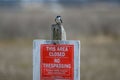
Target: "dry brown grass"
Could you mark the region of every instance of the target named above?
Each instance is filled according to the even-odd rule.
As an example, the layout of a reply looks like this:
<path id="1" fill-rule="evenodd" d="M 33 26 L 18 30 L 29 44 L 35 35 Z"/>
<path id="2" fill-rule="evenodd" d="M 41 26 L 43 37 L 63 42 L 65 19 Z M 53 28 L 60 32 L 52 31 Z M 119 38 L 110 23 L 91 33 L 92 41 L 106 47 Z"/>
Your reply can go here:
<path id="1" fill-rule="evenodd" d="M 10 41 L 12 40 L 8 41 L 0 41 L 0 80 L 32 80 L 32 43 L 28 43 L 31 41 L 28 42 L 27 40 L 23 41 L 17 40 L 18 41 L 14 40 Z"/>
<path id="2" fill-rule="evenodd" d="M 77 35 L 76 37 L 80 35 L 94 35 L 94 36 L 98 35 L 102 35 L 111 36 L 116 39 L 120 36 L 120 14 L 120 6 L 115 5 L 101 4 L 83 6 L 73 7 L 61 7 L 60 10 L 58 8 L 58 13 L 52 8 L 48 5 L 35 4 L 33 5 L 27 5 L 25 8 L 13 10 L 8 10 L 0 9 L 0 39 L 7 38 L 17 38 L 21 37 L 36 38 L 44 38 L 49 37 L 50 30 L 49 29 L 49 25 L 50 27 L 53 22 L 54 24 L 54 19 L 56 15 L 61 15 L 63 18 L 64 26 L 68 34 L 66 35 L 70 38 L 71 34 L 72 36 Z"/>
<path id="3" fill-rule="evenodd" d="M 119 73 L 120 75 L 120 63 L 119 65 L 120 57 L 119 59 L 120 53 L 120 48 L 119 50 L 120 45 L 120 41 L 114 41 L 114 38 L 113 41 L 111 38 L 103 37 L 99 39 L 96 39 L 99 37 L 81 37 L 81 74 L 81 80 L 114 80 L 119 80 L 120 78 Z M 0 41 L 0 80 L 32 80 L 32 40 L 30 39 L 25 39 L 21 40 L 17 40 L 5 41 Z M 110 38 L 111 40 L 109 40 Z"/>

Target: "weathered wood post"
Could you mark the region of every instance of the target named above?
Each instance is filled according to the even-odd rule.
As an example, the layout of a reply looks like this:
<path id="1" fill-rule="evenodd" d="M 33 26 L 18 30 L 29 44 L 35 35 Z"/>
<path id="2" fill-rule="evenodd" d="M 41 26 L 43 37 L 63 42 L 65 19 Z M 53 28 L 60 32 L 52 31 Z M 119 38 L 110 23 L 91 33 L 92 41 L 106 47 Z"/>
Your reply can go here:
<path id="1" fill-rule="evenodd" d="M 33 43 L 33 80 L 80 80 L 80 41 L 70 40 L 66 40 L 66 33 L 61 23 L 62 23 L 61 17 L 59 16 L 57 16 L 55 20 L 56 22 L 56 24 L 54 24 L 51 26 L 52 40 L 34 40 Z"/>

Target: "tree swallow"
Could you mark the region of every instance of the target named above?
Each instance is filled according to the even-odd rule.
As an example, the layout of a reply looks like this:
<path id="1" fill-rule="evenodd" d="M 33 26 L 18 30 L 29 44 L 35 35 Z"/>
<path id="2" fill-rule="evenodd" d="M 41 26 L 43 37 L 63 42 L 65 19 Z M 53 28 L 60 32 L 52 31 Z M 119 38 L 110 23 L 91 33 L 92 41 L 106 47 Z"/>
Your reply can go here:
<path id="1" fill-rule="evenodd" d="M 59 24 L 63 23 L 61 17 L 62 16 L 58 16 L 55 18 L 55 22 L 58 24 Z"/>

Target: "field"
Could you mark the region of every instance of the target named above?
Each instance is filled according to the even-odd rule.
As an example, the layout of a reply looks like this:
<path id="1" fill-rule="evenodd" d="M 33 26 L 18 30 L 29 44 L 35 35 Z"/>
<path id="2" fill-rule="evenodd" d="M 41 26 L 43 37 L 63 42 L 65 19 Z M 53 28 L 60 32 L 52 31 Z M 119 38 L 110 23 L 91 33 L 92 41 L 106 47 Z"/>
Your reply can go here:
<path id="1" fill-rule="evenodd" d="M 70 40 L 70 39 L 75 40 L 80 40 L 81 42 L 81 72 L 80 70 L 81 76 L 81 80 L 120 80 L 120 48 L 120 6 L 116 5 L 96 4 L 98 5 L 90 5 L 78 7 L 69 7 L 63 6 L 59 7 L 59 12 L 54 9 L 53 9 L 48 6 L 39 5 L 37 6 L 32 5 L 32 7 L 28 5 L 24 9 L 16 10 L 12 10 L 10 11 L 6 9 L 0 9 L 0 80 L 32 80 L 32 43 L 33 39 L 50 39 L 50 32 L 49 27 L 53 22 L 54 24 L 54 19 L 57 14 L 62 14 L 64 22 L 63 26 L 64 26 L 67 33 L 67 39 Z"/>

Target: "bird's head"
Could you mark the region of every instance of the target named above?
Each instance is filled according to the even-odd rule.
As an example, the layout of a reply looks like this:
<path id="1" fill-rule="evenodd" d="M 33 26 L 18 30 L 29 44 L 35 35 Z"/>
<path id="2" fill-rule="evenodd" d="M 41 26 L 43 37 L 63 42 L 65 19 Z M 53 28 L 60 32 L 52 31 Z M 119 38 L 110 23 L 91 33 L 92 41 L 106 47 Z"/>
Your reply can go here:
<path id="1" fill-rule="evenodd" d="M 57 16 L 56 18 L 60 18 L 61 20 L 61 16 Z"/>
<path id="2" fill-rule="evenodd" d="M 57 24 L 61 24 L 62 22 L 61 16 L 57 16 L 55 19 L 55 21 Z"/>

